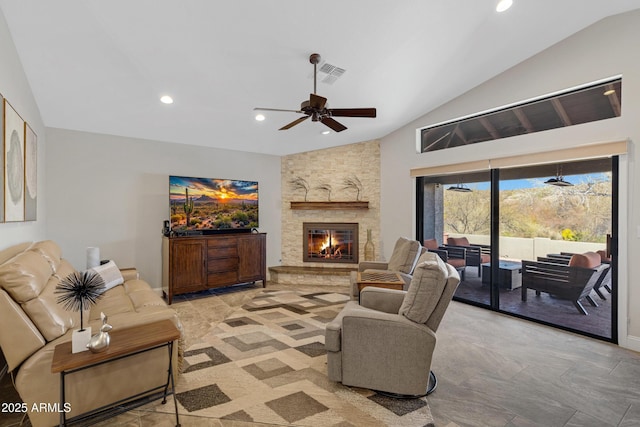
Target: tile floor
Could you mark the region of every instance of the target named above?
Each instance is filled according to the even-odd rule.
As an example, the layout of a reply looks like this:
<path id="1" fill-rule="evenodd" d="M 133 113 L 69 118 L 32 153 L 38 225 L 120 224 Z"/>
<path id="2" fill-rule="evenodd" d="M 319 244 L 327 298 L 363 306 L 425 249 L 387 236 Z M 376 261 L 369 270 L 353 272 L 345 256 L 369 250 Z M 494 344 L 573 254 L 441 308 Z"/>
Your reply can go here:
<path id="1" fill-rule="evenodd" d="M 640 426 L 640 354 L 616 346 L 459 303 L 453 301 L 438 331 L 438 342 L 432 367 L 438 377 L 438 388 L 428 399 L 437 427 L 476 426 Z M 204 298 L 181 298 L 173 304 L 179 312 L 186 328 L 197 331 L 215 324 L 261 289 L 257 287 L 225 294 L 211 293 Z M 169 415 L 153 413 L 143 408 L 100 424 L 104 426 L 171 426 L 175 420 Z M 255 427 L 259 424 L 180 416 L 182 426 Z M 0 384 L 0 402 L 12 400 L 10 380 L 6 376 Z M 0 413 L 0 427 L 19 426 L 19 420 Z"/>

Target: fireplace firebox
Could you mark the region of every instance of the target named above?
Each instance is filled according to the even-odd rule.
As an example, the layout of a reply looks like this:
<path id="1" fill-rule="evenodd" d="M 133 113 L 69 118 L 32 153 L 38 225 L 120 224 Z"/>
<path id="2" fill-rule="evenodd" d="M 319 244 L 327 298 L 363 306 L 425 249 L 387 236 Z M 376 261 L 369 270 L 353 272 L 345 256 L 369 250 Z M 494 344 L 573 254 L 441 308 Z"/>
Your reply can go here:
<path id="1" fill-rule="evenodd" d="M 303 223 L 303 262 L 348 263 L 358 264 L 358 223 Z"/>

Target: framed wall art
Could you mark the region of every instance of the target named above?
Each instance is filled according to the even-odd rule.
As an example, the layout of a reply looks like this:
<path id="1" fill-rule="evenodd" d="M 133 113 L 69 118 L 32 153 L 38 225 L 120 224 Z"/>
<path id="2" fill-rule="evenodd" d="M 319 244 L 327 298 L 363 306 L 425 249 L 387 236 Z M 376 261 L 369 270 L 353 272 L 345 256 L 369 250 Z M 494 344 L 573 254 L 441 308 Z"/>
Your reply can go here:
<path id="1" fill-rule="evenodd" d="M 3 125 L 4 121 L 4 99 L 1 93 L 0 96 L 0 223 L 4 222 L 4 179 L 5 175 L 4 164 L 4 129 Z"/>
<path id="2" fill-rule="evenodd" d="M 24 166 L 25 170 L 25 221 L 35 221 L 37 218 L 37 136 L 35 133 L 27 123 L 25 123 L 25 162 Z"/>
<path id="3" fill-rule="evenodd" d="M 4 176 L 4 217 L 5 222 L 25 221 L 25 196 L 24 185 L 25 181 L 24 168 L 25 128 L 25 122 L 5 99 L 4 102 L 4 167 L 5 171 Z"/>

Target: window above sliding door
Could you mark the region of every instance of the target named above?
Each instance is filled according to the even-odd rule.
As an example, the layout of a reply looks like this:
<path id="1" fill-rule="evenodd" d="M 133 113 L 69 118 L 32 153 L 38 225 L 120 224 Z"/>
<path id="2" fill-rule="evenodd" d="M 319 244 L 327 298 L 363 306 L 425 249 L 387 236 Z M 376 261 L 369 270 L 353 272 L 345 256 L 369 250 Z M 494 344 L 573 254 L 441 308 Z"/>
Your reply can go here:
<path id="1" fill-rule="evenodd" d="M 420 130 L 420 153 L 429 152 L 449 148 L 569 126 L 617 117 L 621 116 L 622 94 L 622 78 L 616 77 L 553 94 L 461 118 L 428 126 Z"/>

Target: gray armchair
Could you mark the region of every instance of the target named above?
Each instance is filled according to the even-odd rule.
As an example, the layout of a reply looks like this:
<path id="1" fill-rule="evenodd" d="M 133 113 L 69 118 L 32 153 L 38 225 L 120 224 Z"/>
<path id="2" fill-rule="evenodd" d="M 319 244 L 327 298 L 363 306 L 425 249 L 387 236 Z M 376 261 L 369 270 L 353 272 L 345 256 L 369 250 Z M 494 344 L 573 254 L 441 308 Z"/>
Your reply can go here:
<path id="1" fill-rule="evenodd" d="M 360 305 L 354 301 L 350 301 L 333 321 L 326 325 L 325 346 L 327 350 L 329 379 L 346 385 L 371 389 L 397 395 L 423 396 L 428 393 L 432 356 L 436 343 L 436 331 L 460 281 L 459 275 L 453 267 L 443 262 L 436 253 L 425 252 L 420 258 L 414 272 L 408 291 L 402 291 L 371 287 L 364 288 L 360 295 Z"/>
<path id="2" fill-rule="evenodd" d="M 388 262 L 378 261 L 363 261 L 358 264 L 358 271 L 362 272 L 368 270 L 385 270 L 398 272 L 402 277 L 405 282 L 405 289 L 407 289 L 411 280 L 412 274 L 422 250 L 420 242 L 402 237 L 400 237 L 396 242 L 391 256 Z M 351 276 L 352 298 L 358 300 L 359 292 L 356 280 L 356 272 L 352 272 Z"/>

